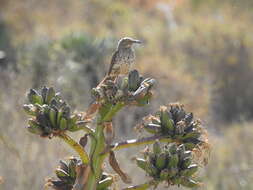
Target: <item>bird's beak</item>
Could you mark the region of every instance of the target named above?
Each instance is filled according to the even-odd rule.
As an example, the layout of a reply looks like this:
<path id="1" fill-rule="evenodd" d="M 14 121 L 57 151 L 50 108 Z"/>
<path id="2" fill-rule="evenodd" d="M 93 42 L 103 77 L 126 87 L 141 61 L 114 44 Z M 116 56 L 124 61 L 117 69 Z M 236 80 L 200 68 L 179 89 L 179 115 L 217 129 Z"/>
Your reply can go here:
<path id="1" fill-rule="evenodd" d="M 139 40 L 133 40 L 132 43 L 142 44 L 140 43 L 143 43 Z"/>

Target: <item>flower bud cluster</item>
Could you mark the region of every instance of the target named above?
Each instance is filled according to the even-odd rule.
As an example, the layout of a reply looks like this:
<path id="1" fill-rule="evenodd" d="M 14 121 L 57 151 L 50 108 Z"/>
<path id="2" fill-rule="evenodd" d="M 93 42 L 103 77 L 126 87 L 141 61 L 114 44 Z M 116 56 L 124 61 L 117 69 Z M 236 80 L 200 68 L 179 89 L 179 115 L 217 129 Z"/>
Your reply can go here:
<path id="1" fill-rule="evenodd" d="M 202 130 L 199 121 L 194 120 L 193 115 L 192 113 L 187 113 L 184 109 L 182 105 L 176 104 L 172 104 L 168 107 L 162 106 L 159 111 L 155 113 L 155 115 L 150 116 L 144 120 L 144 122 L 143 126 L 146 131 L 152 134 L 155 134 L 168 137 L 179 142 L 184 143 L 184 145 L 187 149 L 191 150 L 192 149 L 198 144 L 202 142 L 200 138 L 202 134 Z"/>
<path id="2" fill-rule="evenodd" d="M 81 115 L 71 115 L 70 106 L 61 98 L 60 94 L 55 92 L 55 91 L 52 87 L 48 88 L 44 86 L 39 92 L 31 88 L 27 96 L 29 103 L 24 105 L 23 104 L 23 108 L 27 114 L 31 116 L 28 122 L 28 128 L 27 126 L 28 131 L 34 134 L 40 135 L 42 137 L 51 137 L 60 133 L 67 130 L 70 131 L 75 131 L 80 129 L 76 124 L 77 121 L 81 119 Z"/>
<path id="3" fill-rule="evenodd" d="M 144 158 L 137 158 L 136 161 L 138 166 L 142 169 L 151 177 L 155 180 L 159 182 L 163 182 L 164 181 L 168 183 L 168 185 L 181 185 L 187 187 L 196 187 L 201 184 L 194 179 L 194 175 L 198 169 L 198 165 L 193 163 L 192 155 L 192 151 L 186 150 L 183 144 L 179 145 L 172 143 L 163 147 L 162 148 L 160 144 L 157 140 L 153 145 L 153 150 L 146 150 L 144 153 Z"/>

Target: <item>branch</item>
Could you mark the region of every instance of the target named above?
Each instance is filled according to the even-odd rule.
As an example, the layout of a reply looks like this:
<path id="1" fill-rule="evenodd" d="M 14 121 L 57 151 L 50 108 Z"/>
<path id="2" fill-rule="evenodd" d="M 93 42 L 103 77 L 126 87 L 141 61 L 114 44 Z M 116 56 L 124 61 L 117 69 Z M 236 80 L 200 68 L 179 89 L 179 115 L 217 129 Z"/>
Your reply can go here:
<path id="1" fill-rule="evenodd" d="M 95 132 L 93 129 L 87 126 L 87 122 L 85 121 L 79 121 L 75 124 L 80 127 L 84 130 L 84 131 L 88 133 L 92 133 Z"/>
<path id="2" fill-rule="evenodd" d="M 111 108 L 112 109 L 108 111 L 106 115 L 102 118 L 101 122 L 111 121 L 112 117 L 122 108 L 126 105 L 122 102 L 118 102 L 117 104 L 112 106 Z"/>
<path id="3" fill-rule="evenodd" d="M 145 190 L 152 186 L 157 185 L 157 184 L 158 183 L 153 180 L 152 180 L 148 182 L 140 185 L 132 186 L 122 189 L 123 190 Z"/>
<path id="4" fill-rule="evenodd" d="M 69 136 L 66 134 L 63 133 L 59 135 L 59 138 L 63 139 L 66 143 L 72 147 L 79 155 L 83 163 L 84 164 L 88 164 L 89 162 L 89 158 L 87 154 L 81 145 L 80 145 Z"/>
<path id="5" fill-rule="evenodd" d="M 116 143 L 110 147 L 112 151 L 113 150 L 118 150 L 123 148 L 127 148 L 131 147 L 136 146 L 147 144 L 151 144 L 155 142 L 156 140 L 160 140 L 162 142 L 166 142 L 168 143 L 173 142 L 173 139 L 163 136 L 159 135 L 155 135 L 155 136 L 140 138 L 142 139 L 133 139 L 117 143 Z"/>

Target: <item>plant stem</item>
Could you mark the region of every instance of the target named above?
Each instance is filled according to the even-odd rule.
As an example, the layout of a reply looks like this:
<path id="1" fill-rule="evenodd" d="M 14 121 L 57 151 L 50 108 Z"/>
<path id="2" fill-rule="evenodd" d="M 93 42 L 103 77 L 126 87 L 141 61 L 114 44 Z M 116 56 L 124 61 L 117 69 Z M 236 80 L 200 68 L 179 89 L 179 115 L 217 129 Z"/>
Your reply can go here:
<path id="1" fill-rule="evenodd" d="M 111 121 L 113 117 L 120 109 L 124 107 L 125 104 L 122 102 L 121 102 L 117 103 L 118 104 L 112 106 L 110 111 L 101 118 L 100 121 L 101 122 Z"/>
<path id="2" fill-rule="evenodd" d="M 124 148 L 128 148 L 130 147 L 143 145 L 147 144 L 151 144 L 155 142 L 157 140 L 161 141 L 162 142 L 166 142 L 168 143 L 173 142 L 173 139 L 159 135 L 160 136 L 155 136 L 147 137 L 139 139 L 133 139 L 117 143 L 116 143 L 113 145 L 111 145 L 111 150 L 118 150 Z"/>
<path id="3" fill-rule="evenodd" d="M 146 183 L 140 185 L 132 186 L 122 189 L 124 190 L 145 190 L 154 185 L 158 185 L 157 184 L 156 182 L 152 180 L 153 181 L 150 181 Z"/>
<path id="4" fill-rule="evenodd" d="M 93 129 L 87 126 L 87 122 L 83 121 L 79 121 L 75 124 L 78 126 L 82 128 L 85 132 L 89 133 L 93 133 L 95 131 Z"/>
<path id="5" fill-rule="evenodd" d="M 89 159 L 88 155 L 85 151 L 81 145 L 80 145 L 69 136 L 67 134 L 63 133 L 59 135 L 59 138 L 63 139 L 66 143 L 72 147 L 79 155 L 83 163 L 83 164 L 87 164 L 89 163 Z"/>
<path id="6" fill-rule="evenodd" d="M 105 150 L 106 146 L 105 139 L 103 129 L 104 131 L 104 127 L 103 123 L 106 122 L 111 121 L 113 117 L 124 105 L 124 104 L 120 102 L 115 105 L 103 105 L 105 106 L 100 109 L 99 115 L 100 114 L 98 119 L 96 129 L 94 135 L 94 140 L 92 137 L 91 142 L 91 151 L 90 149 L 91 166 L 92 170 L 91 170 L 87 183 L 86 189 L 93 190 L 95 190 L 98 183 L 100 179 L 102 170 L 102 165 L 104 160 L 107 155 L 105 154 L 100 154 Z"/>

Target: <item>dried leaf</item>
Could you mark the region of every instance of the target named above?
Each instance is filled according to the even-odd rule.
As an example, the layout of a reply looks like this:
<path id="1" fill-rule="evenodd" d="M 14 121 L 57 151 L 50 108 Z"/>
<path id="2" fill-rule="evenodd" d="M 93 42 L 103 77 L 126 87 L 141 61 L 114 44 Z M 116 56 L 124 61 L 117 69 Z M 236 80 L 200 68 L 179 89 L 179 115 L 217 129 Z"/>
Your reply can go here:
<path id="1" fill-rule="evenodd" d="M 123 182 L 128 184 L 131 183 L 132 183 L 132 181 L 130 177 L 131 176 L 129 176 L 121 170 L 117 161 L 115 155 L 113 151 L 110 151 L 109 158 L 109 162 L 114 171 L 119 175 Z"/>

